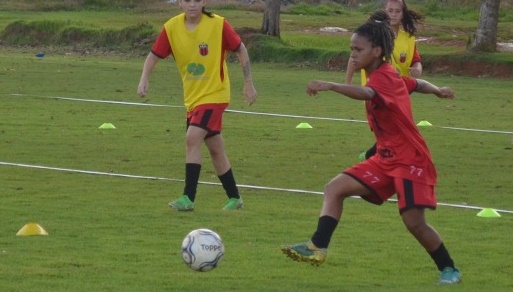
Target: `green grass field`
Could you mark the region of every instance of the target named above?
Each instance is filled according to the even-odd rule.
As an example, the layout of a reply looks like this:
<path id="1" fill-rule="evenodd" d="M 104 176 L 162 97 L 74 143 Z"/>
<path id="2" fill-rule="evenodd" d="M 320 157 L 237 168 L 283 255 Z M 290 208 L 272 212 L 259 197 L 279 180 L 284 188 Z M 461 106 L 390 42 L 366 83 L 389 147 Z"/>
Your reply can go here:
<path id="1" fill-rule="evenodd" d="M 343 169 L 357 162 L 358 154 L 372 145 L 374 139 L 365 121 L 364 104 L 333 93 L 322 93 L 317 99 L 305 95 L 305 84 L 312 79 L 343 81 L 344 72 L 317 71 L 302 63 L 253 63 L 253 78 L 260 98 L 251 108 L 243 102 L 241 68 L 231 62 L 232 102 L 224 118 L 223 132 L 229 157 L 246 206 L 241 212 L 222 212 L 226 198 L 213 169 L 206 148 L 195 212 L 185 214 L 171 211 L 166 205 L 183 191 L 185 115 L 180 81 L 173 61 L 160 61 L 152 77 L 148 99 L 137 98 L 136 89 L 144 60 L 142 56 L 79 54 L 73 50 L 45 47 L 46 56 L 41 59 L 34 57 L 41 49 L 27 46 L 15 48 L 0 47 L 0 191 L 0 291 L 438 291 L 436 268 L 427 254 L 405 229 L 393 201 L 378 208 L 359 199 L 347 200 L 344 214 L 332 241 L 327 262 L 319 267 L 293 262 L 281 254 L 280 246 L 308 240 L 317 224 L 324 184 Z M 443 75 L 424 75 L 426 79 L 438 85 L 449 85 L 457 92 L 457 100 L 440 100 L 433 96 L 412 95 L 415 121 L 427 120 L 434 126 L 420 128 L 431 150 L 438 172 L 438 211 L 427 213 L 429 222 L 438 229 L 463 275 L 463 284 L 448 289 L 459 291 L 509 291 L 513 289 L 510 236 L 513 219 L 513 191 L 512 98 L 511 80 Z M 85 27 L 119 29 L 146 21 L 158 28 L 177 10 L 87 10 L 34 12 L 25 10 L 10 10 L 0 4 L 0 29 L 17 20 L 71 21 Z M 350 14 L 325 16 L 282 14 L 282 40 L 286 46 L 347 51 L 347 38 L 303 32 L 325 26 L 346 26 L 353 29 L 366 15 L 354 10 Z M 212 228 L 222 236 L 227 253 L 218 268 L 206 274 L 189 270 L 182 261 L 180 247 L 184 235 L 196 228 Z M 435 11 L 441 18 L 428 17 L 426 35 L 449 39 L 454 33 L 460 38 L 476 26 L 456 9 L 452 11 Z M 220 10 L 235 27 L 260 27 L 261 12 Z M 30 222 L 37 222 L 48 231 L 49 236 L 16 237 L 17 231 Z M 421 45 L 421 52 L 433 55 L 465 50 L 441 45 Z M 511 37 L 511 18 L 504 16 L 499 28 L 500 37 Z M 500 210 L 501 218 L 482 218 L 475 215 L 484 207 Z M 510 62 L 512 53 L 499 53 L 489 57 Z M 313 129 L 295 129 L 300 122 L 309 122 Z M 117 129 L 98 129 L 104 123 L 112 123 Z M 8 1 L 4 5 L 21 5 L 23 1 Z"/>
<path id="2" fill-rule="evenodd" d="M 0 291 L 317 291 L 387 291 L 436 290 L 437 272 L 429 257 L 403 227 L 394 203 L 377 207 L 356 199 L 349 200 L 339 227 L 333 238 L 328 261 L 319 268 L 291 261 L 280 253 L 280 245 L 307 240 L 315 228 L 322 197 L 318 193 L 332 176 L 356 162 L 358 153 L 372 144 L 372 135 L 365 123 L 325 119 L 289 117 L 282 115 L 292 115 L 361 121 L 365 119 L 362 103 L 326 92 L 318 98 L 310 98 L 303 91 L 309 79 L 342 80 L 342 73 L 300 69 L 284 64 L 253 64 L 253 73 L 260 100 L 250 108 L 241 98 L 241 73 L 238 64 L 230 64 L 233 92 L 232 110 L 275 115 L 230 112 L 226 114 L 224 132 L 228 151 L 246 206 L 242 212 L 227 213 L 220 210 L 226 199 L 220 185 L 200 184 L 196 210 L 188 214 L 172 212 L 166 204 L 183 191 L 184 113 L 178 76 L 173 61 L 160 62 L 154 73 L 146 106 L 78 101 L 63 98 L 142 103 L 135 93 L 143 58 L 83 57 L 72 55 L 50 55 L 38 60 L 31 51 L 4 51 L 0 56 L 2 87 L 0 91 L 0 163 L 3 202 L 0 206 L 0 259 Z M 513 208 L 511 172 L 513 165 L 511 141 L 511 88 L 508 80 L 437 75 L 424 77 L 437 84 L 453 86 L 459 97 L 454 101 L 440 100 L 431 96 L 413 95 L 416 121 L 427 120 L 435 126 L 420 128 L 432 151 L 439 174 L 438 196 L 441 203 L 494 208 L 511 212 Z M 479 209 L 456 208 L 442 205 L 427 218 L 441 233 L 463 273 L 464 283 L 452 289 L 460 291 L 494 290 L 505 291 L 513 288 L 510 237 L 513 214 L 504 211 L 501 218 L 481 218 L 476 216 Z M 180 253 L 181 240 L 190 230 L 201 227 L 211 228 L 222 236 L 226 249 L 225 257 L 217 269 L 208 273 L 193 272 L 183 264 Z M 49 232 L 49 236 L 20 237 L 15 234 L 27 222 L 38 222 Z M 218 183 L 206 152 L 201 181 Z M 101 172 L 96 175 L 71 171 L 25 167 L 18 164 Z M 499 131 L 495 133 L 453 130 L 444 127 Z M 105 121 L 115 124 L 115 130 L 98 129 Z M 300 122 L 308 122 L 314 129 L 295 129 Z M 112 176 L 120 174 L 161 178 L 157 179 Z"/>

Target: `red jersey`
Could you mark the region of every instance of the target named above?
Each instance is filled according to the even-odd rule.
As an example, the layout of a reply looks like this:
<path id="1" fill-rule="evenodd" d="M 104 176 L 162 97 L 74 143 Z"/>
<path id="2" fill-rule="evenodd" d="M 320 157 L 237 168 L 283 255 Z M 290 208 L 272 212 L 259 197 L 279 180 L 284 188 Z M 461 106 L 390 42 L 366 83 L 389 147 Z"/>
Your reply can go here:
<path id="1" fill-rule="evenodd" d="M 411 63 L 412 64 L 419 62 L 423 61 L 421 59 L 420 53 L 419 55 L 416 44 L 414 48 L 414 53 Z"/>
<path id="2" fill-rule="evenodd" d="M 427 145 L 413 120 L 410 95 L 417 85 L 416 80 L 405 76 L 400 76 L 395 68 L 390 64 L 385 62 L 377 69 L 371 73 L 366 86 L 370 87 L 377 93 L 373 98 L 365 102 L 368 122 L 377 140 L 377 154 L 371 158 L 390 176 L 404 178 L 435 186 L 437 174 Z"/>

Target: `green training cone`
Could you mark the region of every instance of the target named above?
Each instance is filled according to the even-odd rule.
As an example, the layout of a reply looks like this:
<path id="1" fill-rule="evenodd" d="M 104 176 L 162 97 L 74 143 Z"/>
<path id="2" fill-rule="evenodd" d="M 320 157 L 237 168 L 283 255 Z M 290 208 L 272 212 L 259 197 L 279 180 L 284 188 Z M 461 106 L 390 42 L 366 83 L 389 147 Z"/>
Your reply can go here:
<path id="1" fill-rule="evenodd" d="M 310 124 L 306 123 L 301 123 L 297 125 L 296 128 L 313 128 Z"/>
<path id="2" fill-rule="evenodd" d="M 419 126 L 431 126 L 433 125 L 429 122 L 424 120 L 422 121 L 421 121 L 416 125 Z"/>
<path id="3" fill-rule="evenodd" d="M 103 129 L 116 129 L 116 127 L 111 123 L 104 123 L 98 128 Z"/>
<path id="4" fill-rule="evenodd" d="M 497 211 L 492 208 L 484 208 L 484 209 L 480 211 L 477 215 L 479 217 L 490 218 L 501 217 L 501 216 Z"/>

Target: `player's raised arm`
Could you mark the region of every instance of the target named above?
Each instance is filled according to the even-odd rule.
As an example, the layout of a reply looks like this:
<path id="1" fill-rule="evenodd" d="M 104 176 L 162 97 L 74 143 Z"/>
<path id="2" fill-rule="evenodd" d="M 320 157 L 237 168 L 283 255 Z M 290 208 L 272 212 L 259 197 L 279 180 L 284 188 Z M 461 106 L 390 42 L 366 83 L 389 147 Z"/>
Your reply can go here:
<path id="1" fill-rule="evenodd" d="M 344 95 L 350 98 L 358 100 L 365 100 L 370 99 L 374 97 L 375 93 L 373 89 L 369 87 L 344 84 L 337 83 L 318 80 L 315 80 L 308 83 L 306 93 L 311 96 L 315 96 L 320 91 L 334 91 Z"/>
<path id="2" fill-rule="evenodd" d="M 417 87 L 415 88 L 415 92 L 430 94 L 434 94 L 440 98 L 450 99 L 454 99 L 456 97 L 454 91 L 449 87 L 439 87 L 425 80 L 421 79 L 416 79 L 417 81 Z"/>

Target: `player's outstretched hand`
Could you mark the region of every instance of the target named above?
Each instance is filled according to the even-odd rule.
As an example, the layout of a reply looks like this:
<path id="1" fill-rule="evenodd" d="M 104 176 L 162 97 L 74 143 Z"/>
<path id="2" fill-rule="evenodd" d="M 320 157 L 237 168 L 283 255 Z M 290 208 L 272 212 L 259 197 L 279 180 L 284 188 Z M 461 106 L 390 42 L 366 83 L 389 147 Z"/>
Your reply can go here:
<path id="1" fill-rule="evenodd" d="M 315 96 L 320 91 L 325 91 L 330 90 L 330 87 L 331 83 L 323 81 L 317 80 L 313 80 L 315 81 L 312 81 L 307 84 L 306 93 L 311 96 Z"/>
<path id="2" fill-rule="evenodd" d="M 447 87 L 441 87 L 439 91 L 439 94 L 436 95 L 440 98 L 450 99 L 454 99 L 456 97 L 454 92 L 451 88 Z"/>

